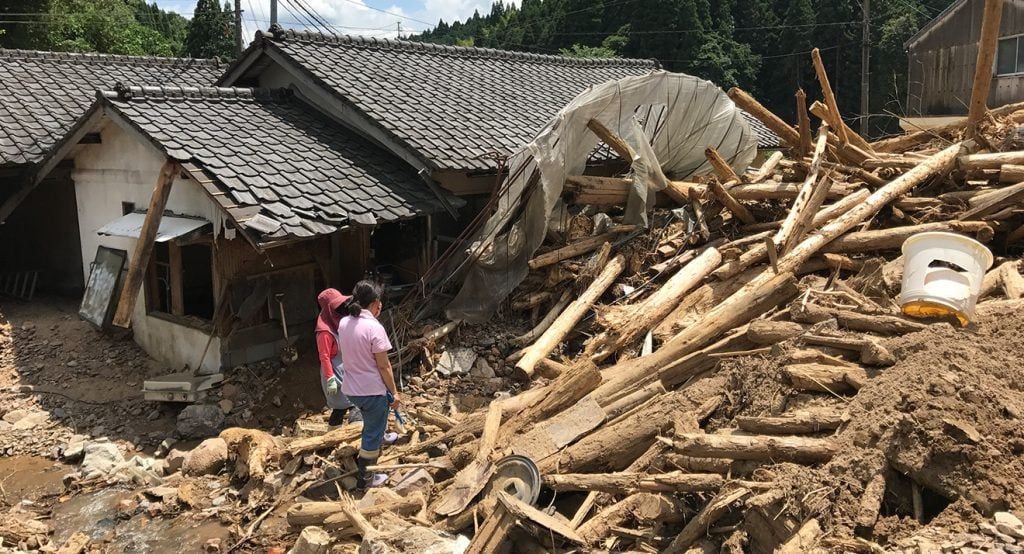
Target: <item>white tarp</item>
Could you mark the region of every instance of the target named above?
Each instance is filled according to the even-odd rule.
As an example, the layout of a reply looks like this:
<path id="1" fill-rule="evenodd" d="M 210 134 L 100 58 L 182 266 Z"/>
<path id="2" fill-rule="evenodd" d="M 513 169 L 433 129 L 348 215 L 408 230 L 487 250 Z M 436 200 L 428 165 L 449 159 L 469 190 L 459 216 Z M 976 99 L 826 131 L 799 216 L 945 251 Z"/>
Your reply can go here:
<path id="1" fill-rule="evenodd" d="M 467 251 L 469 261 L 462 288 L 447 308 L 448 319 L 481 322 L 488 320 L 502 300 L 528 275 L 528 262 L 545 238 L 550 214 L 559 210 L 565 176 L 582 174 L 589 155 L 601 141 L 586 125 L 595 118 L 626 141 L 636 154 L 630 172 L 634 182 L 626 210 L 625 222 L 646 224 L 646 215 L 653 202 L 653 193 L 666 187 L 666 178 L 681 179 L 712 171 L 703 151 L 713 145 L 738 173 L 746 169 L 756 154 L 757 138 L 733 102 L 713 83 L 688 75 L 659 71 L 596 85 L 578 96 L 547 124 L 532 142 L 515 154 L 508 162 L 509 172 L 493 216 L 485 224 Z M 637 114 L 645 114 L 646 121 L 638 120 Z"/>

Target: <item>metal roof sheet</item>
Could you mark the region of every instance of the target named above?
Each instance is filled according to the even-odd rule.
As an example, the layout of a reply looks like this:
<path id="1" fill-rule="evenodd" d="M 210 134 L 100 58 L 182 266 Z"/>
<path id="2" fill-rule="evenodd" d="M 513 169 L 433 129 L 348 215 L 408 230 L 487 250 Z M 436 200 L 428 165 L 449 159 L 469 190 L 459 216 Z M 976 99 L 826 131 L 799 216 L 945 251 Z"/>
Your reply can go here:
<path id="1" fill-rule="evenodd" d="M 164 215 L 161 220 L 157 233 L 156 242 L 166 242 L 187 234 L 211 223 L 205 219 L 170 216 Z M 117 236 L 133 238 L 139 238 L 146 218 L 146 213 L 133 212 L 116 219 L 106 224 L 96 231 L 98 235 Z"/>

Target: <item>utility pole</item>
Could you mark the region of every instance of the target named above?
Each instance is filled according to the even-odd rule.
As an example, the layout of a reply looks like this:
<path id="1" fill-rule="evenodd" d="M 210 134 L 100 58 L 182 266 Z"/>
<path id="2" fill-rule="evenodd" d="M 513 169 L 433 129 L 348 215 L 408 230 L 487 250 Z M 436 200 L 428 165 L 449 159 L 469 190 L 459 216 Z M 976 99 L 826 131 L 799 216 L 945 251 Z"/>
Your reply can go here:
<path id="1" fill-rule="evenodd" d="M 278 22 L 278 0 L 270 0 L 270 23 L 271 27 L 275 27 Z"/>
<path id="2" fill-rule="evenodd" d="M 241 57 L 241 53 L 244 48 L 243 40 L 242 21 L 241 0 L 234 0 L 234 13 L 235 35 L 236 59 Z"/>
<path id="3" fill-rule="evenodd" d="M 397 21 L 396 24 L 397 30 L 397 34 L 398 34 L 397 38 L 401 39 L 402 37 L 402 25 L 401 21 Z"/>
<path id="4" fill-rule="evenodd" d="M 869 95 L 869 75 L 870 53 L 870 0 L 861 0 L 863 21 L 862 19 L 861 78 L 860 107 L 861 115 L 859 129 L 861 135 L 868 138 L 870 112 Z"/>

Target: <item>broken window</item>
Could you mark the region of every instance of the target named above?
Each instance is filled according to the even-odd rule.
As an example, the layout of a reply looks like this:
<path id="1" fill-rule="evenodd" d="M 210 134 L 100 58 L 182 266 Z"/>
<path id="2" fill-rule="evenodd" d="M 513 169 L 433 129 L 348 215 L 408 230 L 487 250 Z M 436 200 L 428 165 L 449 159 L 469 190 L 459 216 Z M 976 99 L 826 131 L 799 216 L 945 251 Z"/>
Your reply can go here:
<path id="1" fill-rule="evenodd" d="M 155 243 L 148 271 L 147 288 L 147 311 L 180 316 L 191 316 L 206 320 L 212 319 L 215 305 L 213 281 L 212 250 L 210 244 L 202 243 L 180 245 L 172 241 Z"/>

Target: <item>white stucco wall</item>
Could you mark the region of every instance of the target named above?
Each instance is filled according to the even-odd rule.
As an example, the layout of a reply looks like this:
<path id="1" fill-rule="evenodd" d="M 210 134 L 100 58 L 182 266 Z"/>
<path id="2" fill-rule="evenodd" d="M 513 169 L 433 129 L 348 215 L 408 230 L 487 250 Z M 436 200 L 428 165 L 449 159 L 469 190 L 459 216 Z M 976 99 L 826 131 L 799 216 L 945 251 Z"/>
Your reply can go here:
<path id="1" fill-rule="evenodd" d="M 72 174 L 75 186 L 82 251 L 84 278 L 88 279 L 91 264 L 100 245 L 125 250 L 130 261 L 137 239 L 98 235 L 96 231 L 105 224 L 122 216 L 122 202 L 133 202 L 140 211 L 147 209 L 164 159 L 151 145 L 139 141 L 116 124 L 108 123 L 102 131 L 102 143 L 85 146 L 75 157 L 75 168 Z M 200 330 L 147 315 L 143 290 L 135 306 L 132 325 L 135 340 L 149 354 L 176 372 L 186 365 L 193 369 L 209 337 Z M 166 209 L 179 214 L 197 216 L 216 222 L 220 213 L 219 209 L 193 180 L 177 178 L 172 186 Z M 217 371 L 220 367 L 220 340 L 215 337 L 203 365 L 204 371 Z"/>

